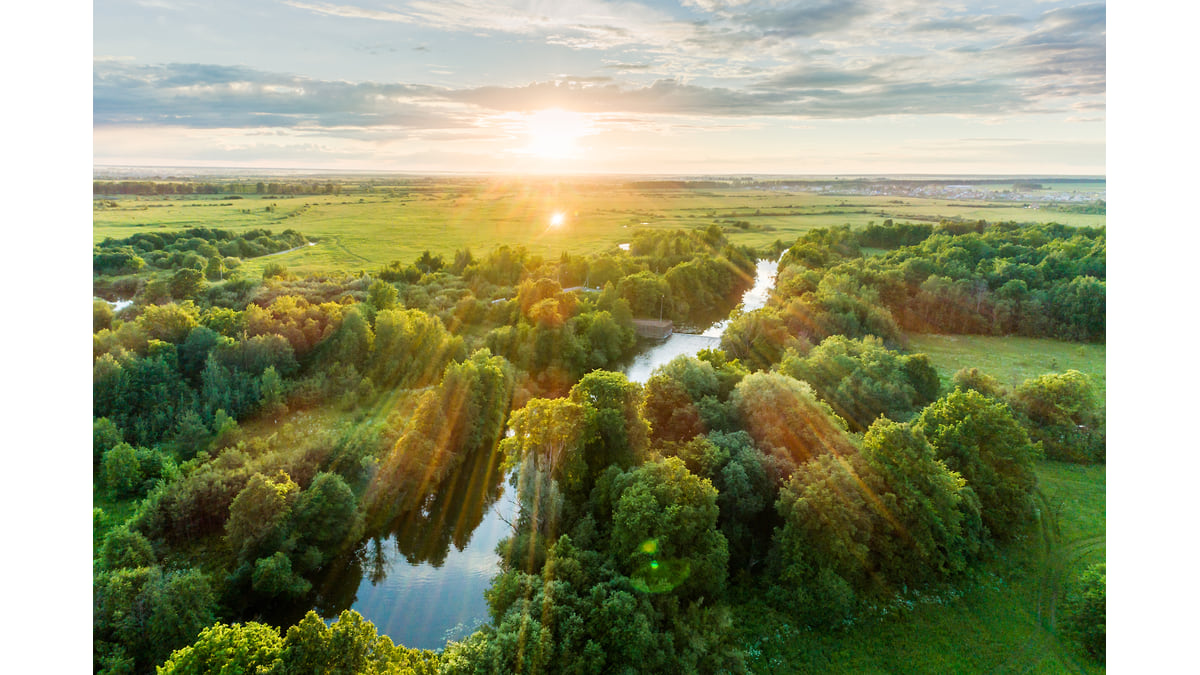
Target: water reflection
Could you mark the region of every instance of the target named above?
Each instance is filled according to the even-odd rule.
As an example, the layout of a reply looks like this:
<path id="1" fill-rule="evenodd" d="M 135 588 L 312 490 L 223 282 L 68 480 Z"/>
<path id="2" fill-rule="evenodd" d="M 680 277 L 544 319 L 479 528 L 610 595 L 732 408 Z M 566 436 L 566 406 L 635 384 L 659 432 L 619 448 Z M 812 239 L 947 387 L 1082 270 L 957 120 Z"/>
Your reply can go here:
<path id="1" fill-rule="evenodd" d="M 709 326 L 700 332 L 675 332 L 665 340 L 650 343 L 648 347 L 639 352 L 622 370 L 629 380 L 645 384 L 654 370 L 681 355 L 694 355 L 703 349 L 719 347 L 721 337 L 729 325 L 728 308 L 723 312 L 718 312 Z M 755 284 L 743 294 L 741 304 L 742 311 L 747 312 L 762 308 L 765 304 L 776 279 L 778 260 L 761 260 L 757 262 Z"/>
<path id="2" fill-rule="evenodd" d="M 334 564 L 316 589 L 315 608 L 325 619 L 332 619 L 345 608 L 354 609 L 376 625 L 380 633 L 405 646 L 434 649 L 443 647 L 447 639 L 460 639 L 488 620 L 484 591 L 498 570 L 497 542 L 510 535 L 517 508 L 514 500 L 505 493 L 504 475 L 499 470 L 500 456 L 477 453 L 411 512 L 393 521 L 387 529 L 366 541 L 340 564 Z"/>
<path id="3" fill-rule="evenodd" d="M 461 639 L 488 620 L 485 592 L 498 570 L 497 543 L 511 534 L 518 510 L 514 494 L 505 490 L 506 483 L 499 469 L 500 457 L 478 452 L 424 500 L 420 507 L 390 523 L 388 527 L 362 543 L 350 556 L 329 566 L 325 576 L 315 584 L 314 608 L 329 621 L 348 608 L 358 611 L 394 642 L 412 647 L 438 649 L 449 639 Z M 630 379 L 644 383 L 654 369 L 681 354 L 694 354 L 705 347 L 717 347 L 731 307 L 713 308 L 711 319 L 699 322 L 709 328 L 697 333 L 678 333 L 644 350 L 623 370 Z M 763 307 L 775 279 L 777 261 L 759 261 L 754 286 L 741 297 L 744 312 Z M 294 625 L 302 613 L 280 625 Z"/>

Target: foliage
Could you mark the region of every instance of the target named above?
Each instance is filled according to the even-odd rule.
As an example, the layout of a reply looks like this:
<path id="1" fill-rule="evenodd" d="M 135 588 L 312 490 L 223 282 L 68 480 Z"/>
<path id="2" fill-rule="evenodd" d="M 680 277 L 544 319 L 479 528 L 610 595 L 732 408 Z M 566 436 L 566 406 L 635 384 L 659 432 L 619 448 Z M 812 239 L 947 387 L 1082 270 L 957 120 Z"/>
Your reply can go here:
<path id="1" fill-rule="evenodd" d="M 130 531 L 127 527 L 121 526 L 109 531 L 104 540 L 100 553 L 100 559 L 105 569 L 132 568 L 153 566 L 156 562 L 155 554 L 148 540 L 140 532 Z"/>
<path id="2" fill-rule="evenodd" d="M 998 399 L 1003 399 L 1006 393 L 1004 387 L 996 378 L 973 367 L 971 368 L 963 367 L 954 374 L 952 382 L 955 387 L 966 391 L 976 391 L 987 397 Z"/>
<path id="3" fill-rule="evenodd" d="M 212 673 L 227 675 L 269 672 L 279 661 L 279 654 L 283 642 L 276 628 L 255 622 L 243 624 L 214 624 L 204 629 L 193 644 L 175 651 L 165 663 L 156 670 L 159 675 L 206 675 Z"/>
<path id="4" fill-rule="evenodd" d="M 865 430 L 880 414 L 901 422 L 936 398 L 938 386 L 937 373 L 924 355 L 903 355 L 887 349 L 879 338 L 871 336 L 857 340 L 838 335 L 829 337 L 803 357 L 792 354 L 785 356 L 779 367 L 780 372 L 796 379 L 808 382 L 820 398 L 827 403 L 856 431 Z"/>
<path id="5" fill-rule="evenodd" d="M 1103 462 L 1105 458 L 1105 430 L 1104 415 L 1093 386 L 1087 376 L 1076 370 L 1069 370 L 1061 374 L 1050 373 L 1026 381 L 1013 391 L 1007 400 L 1019 418 L 1024 421 L 1032 439 L 1042 445 L 1048 458 L 1076 462 Z"/>
<path id="6" fill-rule="evenodd" d="M 277 550 L 283 539 L 283 529 L 299 491 L 298 485 L 284 472 L 270 478 L 260 473 L 255 473 L 234 499 L 229 509 L 229 516 L 225 526 L 225 539 L 228 546 L 242 559 L 255 559 L 258 553 Z"/>
<path id="7" fill-rule="evenodd" d="M 743 427 L 752 437 L 759 448 L 793 465 L 799 465 L 825 453 L 841 454 L 853 451 L 853 446 L 847 434 L 843 421 L 835 415 L 827 405 L 818 401 L 809 385 L 782 374 L 758 372 L 748 375 L 739 382 L 729 400 L 739 416 Z"/>
<path id="8" fill-rule="evenodd" d="M 611 539 L 607 547 L 619 570 L 632 579 L 634 587 L 652 593 L 672 590 L 682 597 L 695 599 L 720 597 L 725 585 L 729 553 L 727 541 L 717 528 L 717 492 L 710 482 L 689 472 L 681 460 L 671 457 L 658 462 L 650 462 L 613 480 L 610 495 L 613 505 Z"/>
<path id="9" fill-rule="evenodd" d="M 1064 631 L 1076 639 L 1091 657 L 1101 662 L 1105 660 L 1106 650 L 1106 563 L 1097 563 L 1084 570 L 1072 586 L 1068 594 L 1067 604 L 1064 610 Z"/>
<path id="10" fill-rule="evenodd" d="M 1032 514 L 1032 491 L 1036 483 L 1033 464 L 1040 452 L 1006 406 L 977 392 L 956 390 L 928 406 L 915 420 L 914 427 L 924 433 L 940 460 L 951 470 L 962 476 L 980 500 L 982 519 L 991 535 L 1002 540 L 1010 539 Z"/>
<path id="11" fill-rule="evenodd" d="M 173 649 L 183 646 L 214 620 L 215 601 L 208 577 L 197 570 L 191 569 L 166 573 L 157 566 L 126 568 L 98 572 L 93 578 L 93 637 L 96 663 L 115 665 L 123 662 L 132 666 L 134 672 L 147 672 L 154 664 L 162 662 Z"/>

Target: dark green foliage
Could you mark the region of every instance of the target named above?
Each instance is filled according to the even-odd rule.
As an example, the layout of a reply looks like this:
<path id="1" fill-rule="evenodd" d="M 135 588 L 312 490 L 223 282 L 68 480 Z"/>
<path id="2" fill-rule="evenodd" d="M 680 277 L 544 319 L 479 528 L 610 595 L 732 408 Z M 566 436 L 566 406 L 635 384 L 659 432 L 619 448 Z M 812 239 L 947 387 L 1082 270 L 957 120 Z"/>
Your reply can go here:
<path id="1" fill-rule="evenodd" d="M 110 530 L 106 536 L 100 552 L 100 560 L 106 569 L 147 567 L 156 564 L 156 558 L 153 550 L 149 542 L 140 532 L 131 531 L 126 527 L 122 526 Z"/>
<path id="2" fill-rule="evenodd" d="M 143 476 L 135 448 L 126 443 L 121 443 L 104 453 L 102 463 L 101 473 L 104 485 L 115 498 L 126 498 L 137 495 L 141 489 Z"/>
<path id="3" fill-rule="evenodd" d="M 879 338 L 870 337 L 857 340 L 832 335 L 802 358 L 792 354 L 785 357 L 780 365 L 780 372 L 810 384 L 821 399 L 828 403 L 856 431 L 864 430 L 880 415 L 903 421 L 936 398 L 938 383 L 937 373 L 924 355 L 905 356 L 887 349 Z"/>
<path id="4" fill-rule="evenodd" d="M 539 574 L 510 571 L 499 576 L 487 594 L 494 623 L 460 643 L 450 643 L 442 657 L 443 673 L 632 673 L 744 672 L 740 655 L 732 642 L 727 609 L 683 602 L 670 595 L 651 595 L 637 589 L 637 582 L 615 572 L 597 552 L 577 548 L 565 535 L 551 547 L 546 563 Z"/>
<path id="5" fill-rule="evenodd" d="M 297 499 L 292 510 L 293 520 L 292 526 L 302 544 L 310 544 L 331 554 L 337 551 L 345 544 L 355 541 L 361 529 L 361 517 L 357 512 L 357 499 L 343 478 L 335 473 L 319 473 Z"/>
<path id="6" fill-rule="evenodd" d="M 824 454 L 798 467 L 781 489 L 775 507 L 785 524 L 776 533 L 780 586 L 787 591 L 783 599 L 810 622 L 832 625 L 850 616 L 858 595 L 854 589 L 869 589 L 871 540 L 877 521 L 861 476 L 865 472 L 862 463 L 856 454 L 842 456 Z"/>
<path id="7" fill-rule="evenodd" d="M 104 454 L 117 445 L 123 442 L 123 436 L 119 427 L 106 417 L 93 418 L 93 470 L 97 470 L 101 465 L 101 461 Z"/>
<path id="8" fill-rule="evenodd" d="M 866 482 L 874 496 L 872 500 L 880 521 L 871 545 L 873 565 L 893 586 L 943 579 L 964 569 L 971 557 L 979 551 L 982 536 L 978 503 L 966 482 L 937 459 L 934 451 L 922 434 L 908 425 L 881 419 L 872 425 L 864 437 L 862 456 L 868 469 Z"/>
<path id="9" fill-rule="evenodd" d="M 115 274 L 135 272 L 145 264 L 138 255 L 144 256 L 160 269 L 177 269 L 184 268 L 205 271 L 209 260 L 216 257 L 252 258 L 301 246 L 308 240 L 297 231 L 289 229 L 277 235 L 263 229 L 251 229 L 239 235 L 229 231 L 209 228 L 193 228 L 183 231 L 164 231 L 139 233 L 122 240 L 107 239 L 94 247 L 93 266 L 96 273 Z"/>
<path id="10" fill-rule="evenodd" d="M 263 596 L 272 598 L 282 596 L 300 597 L 311 591 L 311 583 L 294 572 L 290 558 L 280 550 L 267 557 L 261 558 L 255 562 L 252 577 L 252 589 Z"/>
<path id="11" fill-rule="evenodd" d="M 808 232 L 781 261 L 777 295 L 771 306 L 789 320 L 789 331 L 816 342 L 832 333 L 855 337 L 872 334 L 894 343 L 896 324 L 909 331 L 955 333 L 1010 334 L 1102 341 L 1105 334 L 1105 240 L 1103 228 L 1070 228 L 1057 224 L 1030 225 L 942 222 L 929 234 L 927 225 L 870 225 L 855 236 L 862 245 L 896 249 L 886 255 L 863 258 L 845 241 L 839 228 Z"/>
<path id="12" fill-rule="evenodd" d="M 183 647 L 214 621 L 215 600 L 208 578 L 196 569 L 165 573 L 155 566 L 98 572 L 93 579 L 93 640 L 96 663 L 114 665 L 123 662 L 133 666 L 132 672 L 146 672 L 169 655 L 172 649 Z"/>
<path id="13" fill-rule="evenodd" d="M 623 469 L 630 468 L 645 455 L 650 429 L 641 413 L 642 393 L 639 384 L 629 382 L 623 374 L 607 371 L 594 371 L 583 377 L 571 390 L 569 399 L 580 404 L 586 404 L 583 435 L 586 440 L 583 449 L 584 457 L 588 467 L 589 478 L 585 482 L 585 490 L 589 491 L 596 477 L 608 466 L 615 465 Z"/>
<path id="14" fill-rule="evenodd" d="M 1103 462 L 1105 458 L 1106 433 L 1103 410 L 1100 406 L 1094 387 L 1086 375 L 1073 369 L 1061 374 L 1047 374 L 1025 381 L 1008 397 L 1008 402 L 1027 428 L 1032 439 L 1041 443 L 1048 458 L 1076 462 Z"/>
<path id="15" fill-rule="evenodd" d="M 1007 406 L 974 391 L 957 390 L 928 406 L 915 420 L 914 428 L 923 432 L 939 458 L 951 470 L 961 475 L 980 500 L 982 519 L 991 535 L 1002 540 L 1011 539 L 1032 514 L 1032 491 L 1036 482 L 1032 462 L 1041 454 Z"/>
<path id="16" fill-rule="evenodd" d="M 1079 642 L 1089 656 L 1103 663 L 1106 656 L 1106 563 L 1098 563 L 1088 567 L 1069 588 L 1066 605 L 1064 609 L 1063 630 Z"/>
<path id="17" fill-rule="evenodd" d="M 186 268 L 178 270 L 172 275 L 169 288 L 172 297 L 178 300 L 191 299 L 202 294 L 206 285 L 204 272 L 197 269 Z"/>
<path id="18" fill-rule="evenodd" d="M 718 597 L 724 589 L 729 554 L 727 541 L 717 528 L 717 492 L 711 483 L 692 474 L 678 458 L 667 458 L 659 462 L 648 463 L 614 480 L 611 489 L 613 507 L 611 539 L 608 548 L 619 570 L 631 578 L 635 587 L 652 592 L 670 590 L 680 596 L 694 599 Z"/>

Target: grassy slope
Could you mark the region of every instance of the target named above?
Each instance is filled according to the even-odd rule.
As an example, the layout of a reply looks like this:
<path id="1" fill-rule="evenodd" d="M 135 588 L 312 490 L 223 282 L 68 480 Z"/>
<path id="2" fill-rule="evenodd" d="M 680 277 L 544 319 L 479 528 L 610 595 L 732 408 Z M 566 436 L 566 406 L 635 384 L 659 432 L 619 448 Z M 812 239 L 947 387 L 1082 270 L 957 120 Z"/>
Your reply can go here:
<path id="1" fill-rule="evenodd" d="M 1105 395 L 1106 345 L 1073 343 L 1047 339 L 1016 337 L 996 337 L 957 335 L 909 334 L 908 352 L 927 354 L 938 370 L 944 385 L 948 385 L 953 374 L 963 367 L 976 367 L 998 379 L 1005 386 L 1011 389 L 1025 380 L 1050 372 L 1063 372 L 1070 369 L 1079 370 L 1091 378 L 1101 396 Z"/>

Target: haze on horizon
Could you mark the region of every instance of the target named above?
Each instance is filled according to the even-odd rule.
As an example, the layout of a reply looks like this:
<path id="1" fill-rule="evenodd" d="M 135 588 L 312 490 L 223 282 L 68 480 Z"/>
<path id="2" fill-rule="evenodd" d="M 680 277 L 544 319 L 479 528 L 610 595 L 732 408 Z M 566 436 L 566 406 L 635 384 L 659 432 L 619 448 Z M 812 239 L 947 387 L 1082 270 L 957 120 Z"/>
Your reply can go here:
<path id="1" fill-rule="evenodd" d="M 914 0 L 701 0 L 628 2 L 604 0 L 278 1 L 115 0 L 93 6 L 93 165 L 276 168 L 323 170 L 552 173 L 959 174 L 1105 175 L 1106 4 L 1025 0 L 932 5 Z"/>

